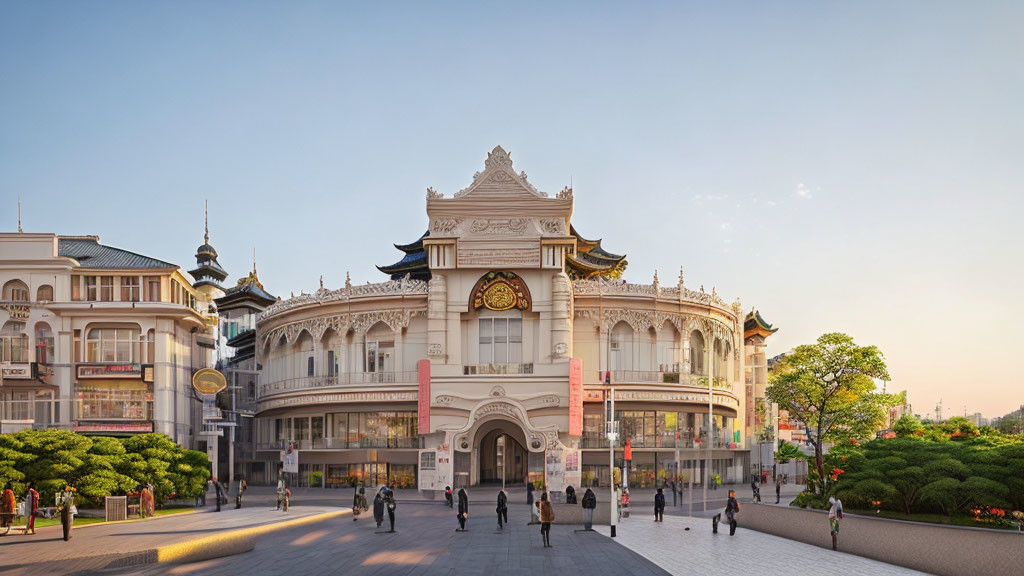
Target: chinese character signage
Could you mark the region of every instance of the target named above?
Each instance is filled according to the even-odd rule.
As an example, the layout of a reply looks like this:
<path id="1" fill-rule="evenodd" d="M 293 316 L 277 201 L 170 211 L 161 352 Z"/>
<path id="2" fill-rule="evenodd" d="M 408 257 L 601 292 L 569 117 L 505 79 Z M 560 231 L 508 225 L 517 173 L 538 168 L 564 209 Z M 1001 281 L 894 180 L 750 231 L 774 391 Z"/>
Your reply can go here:
<path id="1" fill-rule="evenodd" d="M 142 377 L 142 366 L 139 364 L 116 363 L 118 364 L 77 364 L 77 379 L 100 378 L 117 378 L 138 379 Z"/>

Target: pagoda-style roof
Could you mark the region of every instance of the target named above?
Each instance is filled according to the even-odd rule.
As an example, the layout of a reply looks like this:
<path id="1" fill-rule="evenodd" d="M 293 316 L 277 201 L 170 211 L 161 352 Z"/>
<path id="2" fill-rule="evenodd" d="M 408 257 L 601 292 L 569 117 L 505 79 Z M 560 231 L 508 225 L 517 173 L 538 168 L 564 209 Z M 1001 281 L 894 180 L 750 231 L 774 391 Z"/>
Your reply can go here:
<path id="1" fill-rule="evenodd" d="M 589 240 L 581 236 L 571 224 L 569 233 L 577 239 L 577 250 L 575 256 L 567 256 L 566 261 L 566 272 L 572 279 L 587 279 L 596 277 L 613 278 L 619 278 L 625 270 L 628 263 L 623 255 L 616 255 L 603 250 L 600 239 L 596 240 Z"/>
<path id="2" fill-rule="evenodd" d="M 229 308 L 233 305 L 248 304 L 261 311 L 275 302 L 278 299 L 266 291 L 260 281 L 254 268 L 247 277 L 240 278 L 236 286 L 226 289 L 223 297 L 214 299 L 218 309 Z"/>
<path id="3" fill-rule="evenodd" d="M 744 338 L 747 339 L 755 336 L 759 336 L 764 339 L 778 331 L 778 328 L 773 328 L 772 325 L 766 322 L 757 310 L 752 310 L 746 317 L 744 323 Z"/>
<path id="4" fill-rule="evenodd" d="M 220 288 L 219 283 L 224 281 L 228 276 L 227 271 L 223 269 L 217 260 L 218 255 L 214 247 L 210 244 L 207 213 L 204 206 L 204 243 L 197 248 L 196 258 L 197 262 L 197 267 L 189 272 L 196 281 L 193 286 L 199 287 L 205 285 L 209 285 Z"/>
<path id="5" fill-rule="evenodd" d="M 429 229 L 416 241 L 410 244 L 403 245 L 395 244 L 396 248 L 405 252 L 405 256 L 399 261 L 389 266 L 377 266 L 377 270 L 390 275 L 391 280 L 399 280 L 408 275 L 413 279 L 426 281 L 430 280 L 431 276 L 427 260 L 427 256 L 422 244 L 423 239 L 429 235 Z"/>

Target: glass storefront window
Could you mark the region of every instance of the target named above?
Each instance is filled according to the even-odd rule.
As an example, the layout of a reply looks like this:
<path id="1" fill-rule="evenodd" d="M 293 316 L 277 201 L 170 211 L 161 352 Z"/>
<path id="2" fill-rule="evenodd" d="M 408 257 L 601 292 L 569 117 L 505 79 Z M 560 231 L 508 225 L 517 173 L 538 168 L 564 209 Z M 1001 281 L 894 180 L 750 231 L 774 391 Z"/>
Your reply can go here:
<path id="1" fill-rule="evenodd" d="M 138 388 L 134 389 L 99 386 L 78 386 L 78 419 L 85 420 L 95 419 L 136 420 L 153 420 L 153 395 L 150 390 Z"/>

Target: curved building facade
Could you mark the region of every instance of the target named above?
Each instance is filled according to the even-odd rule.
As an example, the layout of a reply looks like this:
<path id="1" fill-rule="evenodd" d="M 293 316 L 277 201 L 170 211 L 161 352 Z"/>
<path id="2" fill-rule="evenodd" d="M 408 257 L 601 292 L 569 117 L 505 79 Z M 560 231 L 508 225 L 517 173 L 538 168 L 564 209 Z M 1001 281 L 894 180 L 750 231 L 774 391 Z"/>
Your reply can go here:
<path id="1" fill-rule="evenodd" d="M 632 448 L 630 485 L 655 485 L 675 472 L 678 458 L 683 472 L 698 481 L 710 447 L 713 470 L 727 481 L 745 478 L 747 436 L 743 324 L 739 303 L 727 304 L 715 293 L 684 287 L 682 272 L 672 285 L 630 283 L 621 279 L 628 260 L 579 235 L 572 221 L 573 191 L 568 188 L 552 195 L 539 191 L 515 170 L 508 152 L 496 146 L 468 187 L 449 197 L 427 189 L 428 231 L 412 244 L 395 245 L 404 254 L 396 264 L 378 267 L 392 279 L 381 283 L 326 289 L 277 302 L 259 315 L 255 349 L 260 370 L 256 407 L 257 455 L 265 464 L 249 473 L 256 480 L 272 481 L 282 449 L 298 449 L 298 483 L 345 487 L 355 480 L 435 490 L 445 486 L 544 479 L 552 491 L 567 485 L 608 484 L 609 448 L 606 436 L 607 404 L 613 393 L 620 435 L 615 458 L 620 461 L 626 436 Z"/>

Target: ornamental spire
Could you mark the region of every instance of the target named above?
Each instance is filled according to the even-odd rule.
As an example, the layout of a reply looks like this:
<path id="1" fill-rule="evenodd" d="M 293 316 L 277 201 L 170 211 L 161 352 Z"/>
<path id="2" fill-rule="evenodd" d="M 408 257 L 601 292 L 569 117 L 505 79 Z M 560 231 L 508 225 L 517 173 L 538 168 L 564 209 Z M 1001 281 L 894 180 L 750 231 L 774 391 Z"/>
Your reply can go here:
<path id="1" fill-rule="evenodd" d="M 23 233 L 22 225 L 21 220 L 21 206 L 20 195 L 19 193 L 17 204 L 17 215 L 18 213 L 17 222 L 17 229 L 18 233 Z"/>
<path id="2" fill-rule="evenodd" d="M 204 243 L 209 245 L 208 213 L 208 200 L 204 199 Z"/>

